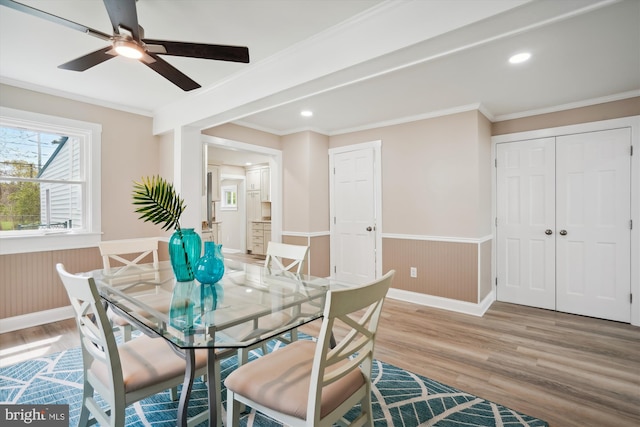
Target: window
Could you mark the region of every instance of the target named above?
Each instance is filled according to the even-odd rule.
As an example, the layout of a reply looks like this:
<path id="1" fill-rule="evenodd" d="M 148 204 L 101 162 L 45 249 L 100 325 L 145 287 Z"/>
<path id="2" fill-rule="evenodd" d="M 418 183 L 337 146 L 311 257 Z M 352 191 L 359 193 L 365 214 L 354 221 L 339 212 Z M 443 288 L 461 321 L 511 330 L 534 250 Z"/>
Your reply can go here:
<path id="1" fill-rule="evenodd" d="M 62 249 L 91 246 L 100 233 L 100 125 L 0 107 L 0 254 L 23 252 L 46 249 Z"/>
<path id="2" fill-rule="evenodd" d="M 227 185 L 221 187 L 221 210 L 237 210 L 237 185 Z"/>

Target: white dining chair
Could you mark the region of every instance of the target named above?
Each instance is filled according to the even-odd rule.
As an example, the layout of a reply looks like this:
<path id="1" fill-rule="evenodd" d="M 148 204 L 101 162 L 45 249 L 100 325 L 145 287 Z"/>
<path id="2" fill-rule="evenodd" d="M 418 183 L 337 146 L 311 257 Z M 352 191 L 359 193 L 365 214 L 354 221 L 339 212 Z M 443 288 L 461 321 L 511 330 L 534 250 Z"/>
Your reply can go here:
<path id="1" fill-rule="evenodd" d="M 103 263 L 103 269 L 106 275 L 110 276 L 110 281 L 115 284 L 119 281 L 121 277 L 133 274 L 139 274 L 142 280 L 146 278 L 152 280 L 159 281 L 159 269 L 158 240 L 155 236 L 150 238 L 143 238 L 102 241 L 98 244 Z M 121 331 L 124 341 L 131 340 L 132 325 L 125 319 L 117 314 L 116 315 L 110 307 L 107 312 L 113 327 Z M 148 263 L 149 258 L 152 258 L 152 263 Z"/>
<path id="2" fill-rule="evenodd" d="M 240 367 L 229 375 L 224 382 L 227 388 L 227 427 L 238 427 L 240 407 L 246 405 L 289 426 L 331 426 L 335 423 L 373 426 L 371 403 L 371 376 L 376 333 L 382 306 L 394 274 L 393 269 L 380 279 L 367 285 L 328 291 L 323 321 L 317 342 L 309 340 L 299 340 Z M 338 340 L 335 347 L 331 346 L 333 328 L 345 328 L 344 338 Z M 343 415 L 359 403 L 361 408 L 353 422 L 345 420 Z"/>
<path id="3" fill-rule="evenodd" d="M 143 335 L 121 344 L 117 344 L 105 309 L 102 304 L 94 279 L 86 276 L 72 274 L 66 271 L 63 264 L 59 263 L 55 266 L 59 276 L 67 292 L 73 308 L 78 329 L 80 334 L 83 360 L 84 387 L 79 426 L 84 427 L 96 422 L 103 426 L 124 427 L 126 406 L 183 383 L 186 367 L 186 361 L 162 338 L 153 338 Z M 207 371 L 207 350 L 195 350 L 195 367 L 196 375 L 204 375 Z M 216 391 L 220 395 L 220 373 L 219 358 L 215 357 Z M 98 393 L 109 407 L 103 408 L 93 395 Z M 222 426 L 221 411 L 218 410 L 217 426 Z M 217 402 L 221 401 L 218 395 Z"/>
<path id="4" fill-rule="evenodd" d="M 265 260 L 265 267 L 269 269 L 275 269 L 293 272 L 300 274 L 303 266 L 307 259 L 309 250 L 309 246 L 287 244 L 269 241 L 267 249 L 267 254 Z M 289 333 L 289 337 L 285 335 L 281 335 L 278 339 L 285 343 L 290 343 L 297 340 L 297 329 L 292 329 Z M 293 316 L 297 315 L 294 311 Z"/>
<path id="5" fill-rule="evenodd" d="M 270 272 L 275 270 L 292 272 L 299 275 L 306 260 L 309 250 L 309 246 L 294 245 L 274 242 L 270 241 L 267 247 L 267 252 L 264 265 Z M 240 366 L 248 361 L 250 351 L 257 348 L 261 348 L 263 354 L 267 354 L 267 345 L 263 342 L 247 348 L 240 349 L 238 353 L 238 362 Z M 291 320 L 297 313 L 281 313 L 275 317 L 271 316 L 261 320 L 264 322 L 270 321 L 282 323 Z M 296 341 L 298 338 L 297 327 L 288 332 L 277 337 L 278 340 L 286 344 Z M 270 324 L 265 326 L 269 328 Z"/>
<path id="6" fill-rule="evenodd" d="M 284 271 L 292 271 L 300 275 L 303 266 L 306 261 L 309 250 L 309 246 L 287 244 L 269 241 L 265 261 L 265 268 L 276 269 Z"/>

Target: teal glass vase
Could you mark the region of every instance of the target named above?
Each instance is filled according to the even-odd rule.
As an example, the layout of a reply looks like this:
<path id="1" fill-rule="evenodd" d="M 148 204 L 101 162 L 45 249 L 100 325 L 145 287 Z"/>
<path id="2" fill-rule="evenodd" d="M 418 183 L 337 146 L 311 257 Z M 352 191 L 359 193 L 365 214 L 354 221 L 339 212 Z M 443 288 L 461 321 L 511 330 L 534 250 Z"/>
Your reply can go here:
<path id="1" fill-rule="evenodd" d="M 181 281 L 175 283 L 172 294 L 169 315 L 169 322 L 171 326 L 181 331 L 186 332 L 190 331 L 194 329 L 195 317 L 198 314 L 194 312 L 195 302 L 193 298 L 193 294 L 196 287 L 195 281 Z"/>
<path id="2" fill-rule="evenodd" d="M 194 304 L 195 323 L 197 327 L 208 327 L 212 322 L 214 314 L 213 314 L 221 301 L 222 293 L 222 288 L 220 284 L 208 284 L 194 282 L 196 283 L 192 297 Z"/>
<path id="3" fill-rule="evenodd" d="M 196 263 L 200 257 L 202 244 L 200 236 L 195 232 L 193 228 L 177 229 L 171 237 L 168 245 L 168 249 L 171 263 L 175 277 L 178 282 L 192 281 L 195 277 L 194 272 Z"/>
<path id="4" fill-rule="evenodd" d="M 222 245 L 211 241 L 206 241 L 204 244 L 204 253 L 202 257 L 197 260 L 195 267 L 195 278 L 202 284 L 207 284 L 212 285 L 218 282 L 223 277 L 225 269 L 224 264 L 224 259 L 221 251 Z"/>

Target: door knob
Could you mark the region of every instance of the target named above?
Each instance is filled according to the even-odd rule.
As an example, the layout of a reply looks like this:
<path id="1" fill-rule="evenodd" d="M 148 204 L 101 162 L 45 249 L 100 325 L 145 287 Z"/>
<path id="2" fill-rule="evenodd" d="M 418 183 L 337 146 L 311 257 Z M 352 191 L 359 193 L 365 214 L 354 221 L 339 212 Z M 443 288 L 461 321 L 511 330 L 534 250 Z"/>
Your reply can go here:
<path id="1" fill-rule="evenodd" d="M 366 231 L 372 231 L 372 227 L 370 226 L 366 228 Z"/>
<path id="2" fill-rule="evenodd" d="M 567 231 L 563 229 L 564 230 L 560 230 L 559 234 L 563 236 L 566 235 L 567 235 Z"/>
<path id="3" fill-rule="evenodd" d="M 545 234 L 547 235 L 551 235 L 553 233 L 551 229 L 547 229 L 546 231 L 545 229 Z"/>

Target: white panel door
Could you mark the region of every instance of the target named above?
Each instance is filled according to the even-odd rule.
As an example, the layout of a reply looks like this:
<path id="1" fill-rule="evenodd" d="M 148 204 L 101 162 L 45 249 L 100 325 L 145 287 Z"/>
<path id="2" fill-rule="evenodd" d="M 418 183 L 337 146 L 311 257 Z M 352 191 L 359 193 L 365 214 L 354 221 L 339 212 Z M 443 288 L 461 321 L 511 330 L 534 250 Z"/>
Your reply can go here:
<path id="1" fill-rule="evenodd" d="M 617 129 L 606 131 L 585 133 L 558 137 L 556 142 L 557 158 L 557 262 L 557 310 L 572 313 L 626 322 L 630 322 L 631 308 L 629 299 L 630 291 L 630 245 L 631 241 L 630 218 L 630 129 Z"/>
<path id="2" fill-rule="evenodd" d="M 333 154 L 334 173 L 332 179 L 332 194 L 334 206 L 334 215 L 332 227 L 331 249 L 335 265 L 334 279 L 355 284 L 367 283 L 375 279 L 375 258 L 376 243 L 374 165 L 374 150 L 370 148 Z"/>
<path id="3" fill-rule="evenodd" d="M 555 150 L 555 138 L 541 139 L 497 144 L 497 280 L 497 300 L 550 309 L 555 309 L 555 245 L 554 241 L 555 225 Z"/>

